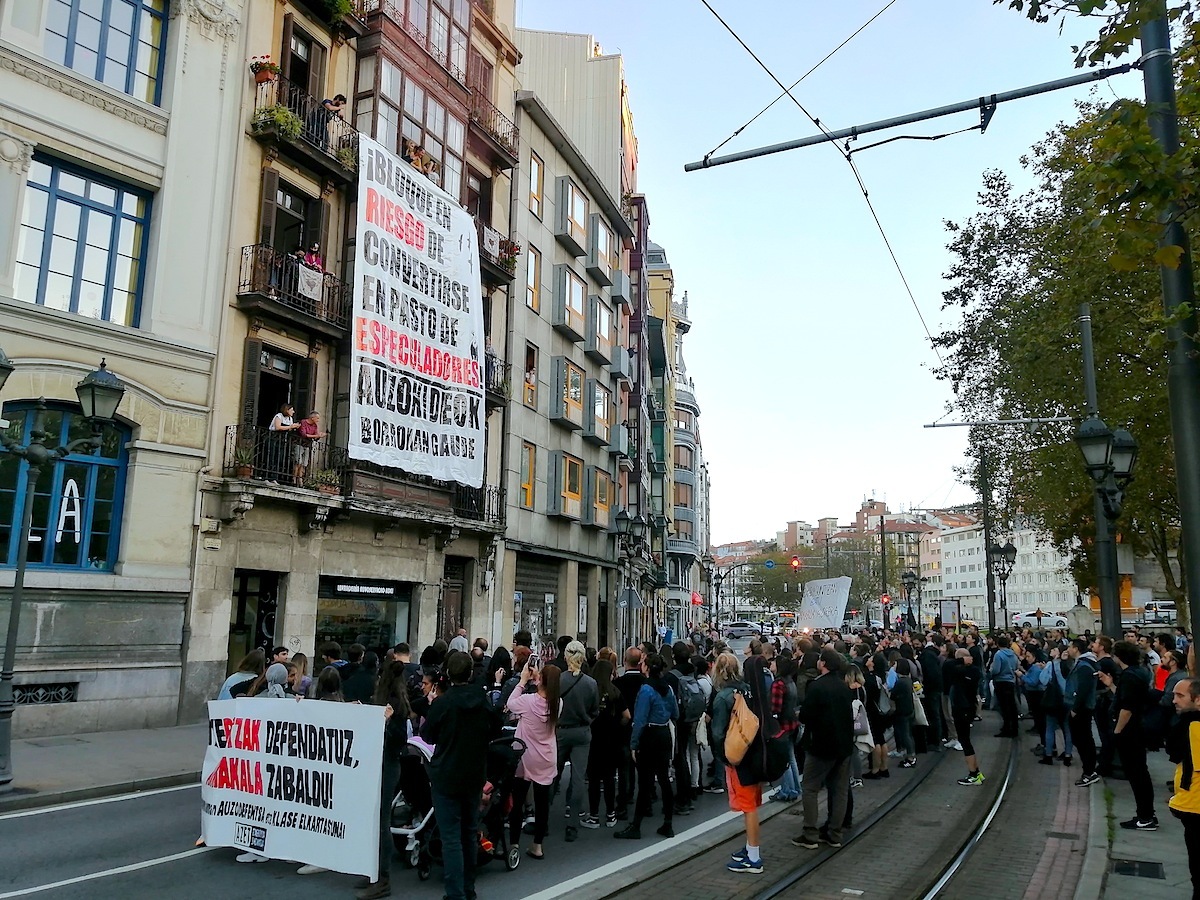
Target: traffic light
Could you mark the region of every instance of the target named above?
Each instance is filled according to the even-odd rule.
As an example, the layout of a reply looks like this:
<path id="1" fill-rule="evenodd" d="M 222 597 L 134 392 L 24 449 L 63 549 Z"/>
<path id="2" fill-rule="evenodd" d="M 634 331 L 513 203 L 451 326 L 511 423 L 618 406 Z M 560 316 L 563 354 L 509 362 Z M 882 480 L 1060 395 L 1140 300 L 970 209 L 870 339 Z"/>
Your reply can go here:
<path id="1" fill-rule="evenodd" d="M 791 557 L 790 564 L 793 572 L 798 574 L 802 566 L 802 562 L 799 556 L 795 555 Z"/>

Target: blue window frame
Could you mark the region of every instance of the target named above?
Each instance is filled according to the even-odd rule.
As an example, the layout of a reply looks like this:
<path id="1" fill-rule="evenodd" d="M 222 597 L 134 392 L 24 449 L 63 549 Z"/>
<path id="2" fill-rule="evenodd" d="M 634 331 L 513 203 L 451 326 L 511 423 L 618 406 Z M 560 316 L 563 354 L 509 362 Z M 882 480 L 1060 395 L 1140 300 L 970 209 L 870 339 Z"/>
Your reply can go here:
<path id="1" fill-rule="evenodd" d="M 167 0 L 50 0 L 43 51 L 48 59 L 148 103 L 160 104 L 167 16 L 166 11 Z"/>
<path id="2" fill-rule="evenodd" d="M 150 193 L 45 156 L 35 155 L 29 174 L 18 247 L 15 297 L 20 300 L 132 327 L 138 326 L 151 207 Z"/>
<path id="3" fill-rule="evenodd" d="M 105 427 L 101 448 L 94 455 L 72 454 L 56 464 L 43 468 L 35 492 L 28 561 L 29 568 L 84 569 L 94 571 L 111 571 L 117 558 L 125 480 L 128 461 L 125 446 L 130 437 L 129 429 L 116 423 Z M 16 566 L 20 516 L 24 507 L 27 463 L 15 455 L 0 448 L 0 567 Z M 45 445 L 60 446 L 91 434 L 89 423 L 68 407 L 51 405 L 44 417 Z M 33 404 L 11 403 L 4 406 L 4 417 L 10 421 L 6 436 L 23 444 L 29 442 L 34 416 Z"/>

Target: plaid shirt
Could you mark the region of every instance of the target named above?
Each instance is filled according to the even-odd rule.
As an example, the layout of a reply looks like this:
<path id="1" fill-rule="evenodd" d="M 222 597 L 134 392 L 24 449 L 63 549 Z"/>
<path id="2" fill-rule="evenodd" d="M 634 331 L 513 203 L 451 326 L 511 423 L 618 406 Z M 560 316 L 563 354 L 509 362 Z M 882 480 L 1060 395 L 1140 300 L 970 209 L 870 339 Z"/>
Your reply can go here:
<path id="1" fill-rule="evenodd" d="M 783 715 L 786 696 L 786 682 L 782 679 L 775 679 L 771 685 L 770 697 L 771 703 L 771 713 L 779 718 L 783 734 L 797 730 L 800 723 L 794 719 L 785 719 Z"/>

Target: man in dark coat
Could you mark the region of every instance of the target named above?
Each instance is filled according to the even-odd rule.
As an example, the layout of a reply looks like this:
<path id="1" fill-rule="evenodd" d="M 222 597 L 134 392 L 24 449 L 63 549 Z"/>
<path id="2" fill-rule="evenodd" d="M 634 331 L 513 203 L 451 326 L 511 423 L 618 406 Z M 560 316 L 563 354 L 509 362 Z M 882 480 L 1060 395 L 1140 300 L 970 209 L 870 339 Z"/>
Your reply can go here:
<path id="1" fill-rule="evenodd" d="M 501 723 L 499 713 L 493 709 L 483 688 L 469 683 L 473 665 L 469 653 L 456 652 L 449 655 L 445 665 L 450 688 L 432 703 L 421 733 L 422 738 L 437 747 L 428 766 L 436 819 L 442 839 L 445 893 L 452 900 L 474 897 L 479 805 L 486 778 L 486 755 L 489 742 L 500 733 Z"/>
<path id="2" fill-rule="evenodd" d="M 819 654 L 817 665 L 819 676 L 808 685 L 804 702 L 799 709 L 799 719 L 806 726 L 802 744 L 806 753 L 803 777 L 803 804 L 804 822 L 803 833 L 792 840 L 793 845 L 815 850 L 823 836 L 819 833 L 817 823 L 817 800 L 823 785 L 831 791 L 828 832 L 828 845 L 840 849 L 849 789 L 850 759 L 853 748 L 853 696 L 842 675 L 843 659 L 833 648 L 827 648 Z"/>

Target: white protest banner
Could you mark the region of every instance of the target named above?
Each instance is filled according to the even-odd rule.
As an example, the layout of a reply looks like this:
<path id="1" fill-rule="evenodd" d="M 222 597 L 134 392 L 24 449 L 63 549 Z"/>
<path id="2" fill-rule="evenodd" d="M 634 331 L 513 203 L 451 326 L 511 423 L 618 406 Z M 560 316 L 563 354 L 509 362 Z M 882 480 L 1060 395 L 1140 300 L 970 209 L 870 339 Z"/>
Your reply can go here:
<path id="1" fill-rule="evenodd" d="M 852 579 L 846 575 L 835 578 L 810 581 L 805 584 L 802 602 L 793 627 L 800 629 L 840 629 L 844 620 Z"/>
<path id="2" fill-rule="evenodd" d="M 350 457 L 474 487 L 483 485 L 485 416 L 482 358 L 485 340 L 476 228 L 472 217 L 450 196 L 407 163 L 371 139 L 360 135 L 354 298 L 348 450 Z"/>
<path id="3" fill-rule="evenodd" d="M 382 707 L 309 700 L 255 698 L 210 701 L 208 743 L 202 779 L 202 835 L 207 845 L 235 847 L 269 857 L 317 865 L 338 872 L 375 877 L 378 871 L 379 819 L 384 716 Z"/>

